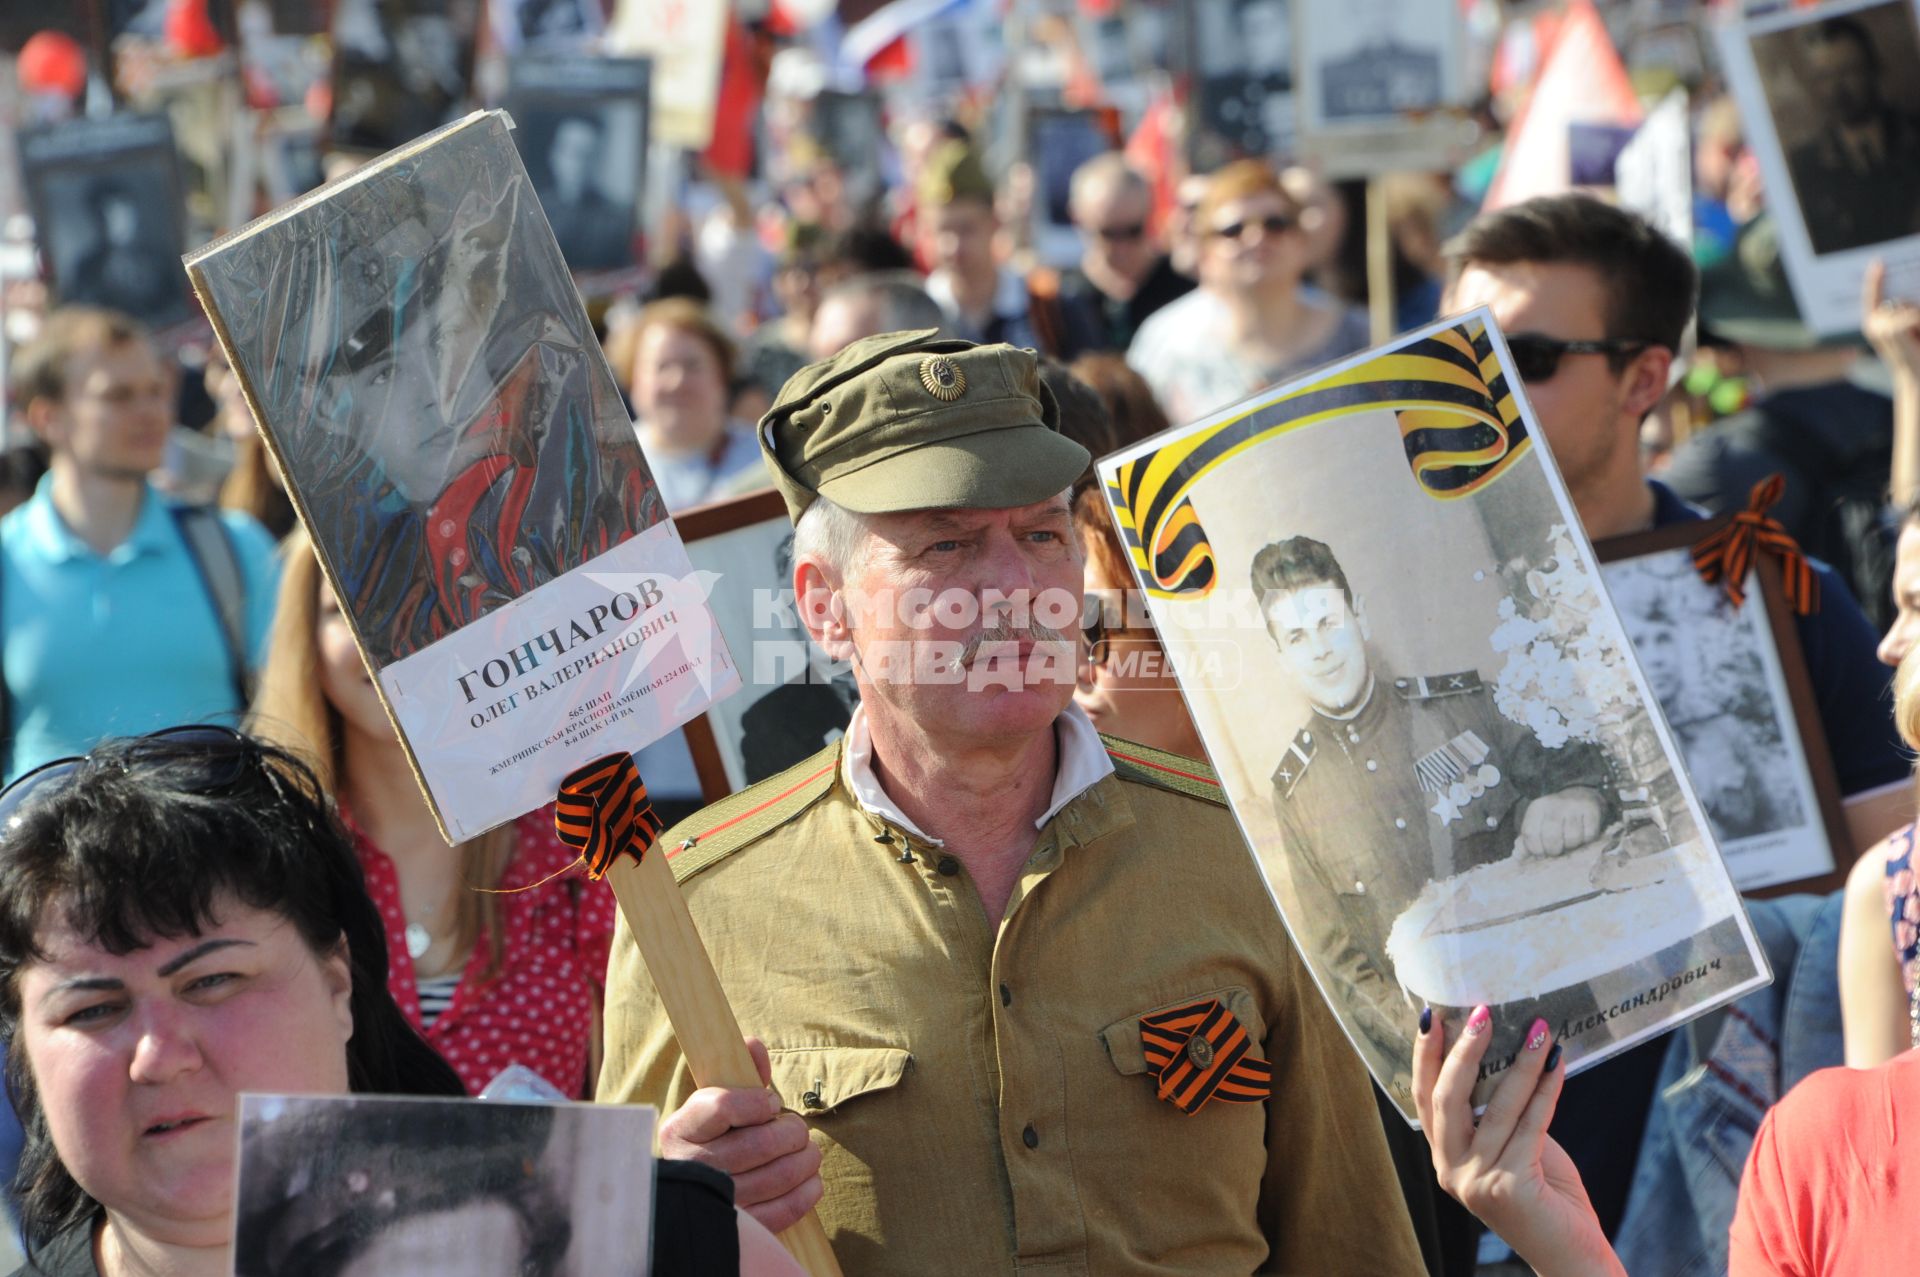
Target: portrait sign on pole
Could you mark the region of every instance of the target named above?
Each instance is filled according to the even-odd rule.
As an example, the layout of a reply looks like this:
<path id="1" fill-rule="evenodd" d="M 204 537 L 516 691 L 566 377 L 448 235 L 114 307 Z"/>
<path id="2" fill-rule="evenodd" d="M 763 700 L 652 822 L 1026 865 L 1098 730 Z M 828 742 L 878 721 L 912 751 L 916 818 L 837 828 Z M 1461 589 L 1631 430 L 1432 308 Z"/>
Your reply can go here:
<path id="1" fill-rule="evenodd" d="M 1536 1017 L 1545 1018 L 1577 1071 L 1766 983 L 1770 975 L 1675 747 L 1604 588 L 1580 524 L 1489 313 L 1481 310 L 1430 326 L 1103 460 L 1099 475 L 1189 708 L 1279 910 L 1321 989 L 1375 1077 L 1411 1122 L 1410 1063 L 1419 1010 L 1429 1006 L 1451 1036 L 1480 1003 L 1496 1010 L 1481 1099 Z"/>
<path id="2" fill-rule="evenodd" d="M 1451 168 L 1477 133 L 1465 110 L 1473 90 L 1467 81 L 1467 41 L 1464 17 L 1458 5 L 1418 0 L 1295 0 L 1297 20 L 1296 108 L 1300 154 L 1317 162 L 1331 177 L 1360 177 L 1398 171 L 1428 171 Z"/>
<path id="3" fill-rule="evenodd" d="M 499 111 L 477 113 L 363 168 L 189 256 L 188 267 L 386 705 L 450 842 L 464 839 L 548 803 L 570 771 L 612 752 L 632 752 L 699 714 L 738 683 L 581 302 Z"/>

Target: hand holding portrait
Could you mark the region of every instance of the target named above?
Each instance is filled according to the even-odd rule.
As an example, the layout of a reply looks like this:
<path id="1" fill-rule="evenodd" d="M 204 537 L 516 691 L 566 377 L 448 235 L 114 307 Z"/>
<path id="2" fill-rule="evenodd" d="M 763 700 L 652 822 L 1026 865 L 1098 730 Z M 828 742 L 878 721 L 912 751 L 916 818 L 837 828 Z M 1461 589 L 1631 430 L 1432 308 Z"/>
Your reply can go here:
<path id="1" fill-rule="evenodd" d="M 1537 1022 L 1477 1122 L 1470 1097 L 1492 1036 L 1492 1013 L 1485 1007 L 1475 1008 L 1451 1050 L 1444 1047 L 1445 1029 L 1424 1012 L 1413 1055 L 1414 1099 L 1439 1183 L 1513 1248 L 1542 1277 L 1624 1277 L 1625 1271 L 1607 1241 L 1573 1162 L 1546 1132 L 1565 1081 L 1559 1045 L 1548 1046 L 1550 1032 L 1544 1019 Z"/>
<path id="2" fill-rule="evenodd" d="M 736 1203 L 769 1231 L 780 1233 L 797 1222 L 821 1199 L 823 1188 L 820 1176 L 821 1151 L 811 1142 L 805 1120 L 782 1106 L 780 1096 L 771 1089 L 771 1063 L 766 1047 L 757 1037 L 747 1037 L 746 1044 L 765 1086 L 758 1088 L 702 1087 L 661 1124 L 659 1138 L 662 1157 L 697 1161 L 726 1173 L 734 1179 Z"/>

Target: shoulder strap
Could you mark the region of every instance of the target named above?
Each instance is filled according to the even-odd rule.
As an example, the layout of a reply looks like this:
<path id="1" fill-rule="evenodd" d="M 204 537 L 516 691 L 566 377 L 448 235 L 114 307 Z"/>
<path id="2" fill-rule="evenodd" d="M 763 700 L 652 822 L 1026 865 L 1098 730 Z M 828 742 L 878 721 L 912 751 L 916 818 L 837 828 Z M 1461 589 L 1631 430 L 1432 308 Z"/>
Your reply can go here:
<path id="1" fill-rule="evenodd" d="M 218 625 L 227 648 L 231 680 L 239 708 L 245 710 L 251 700 L 252 680 L 248 662 L 245 577 L 227 528 L 214 510 L 203 506 L 171 506 L 171 514 L 212 603 Z"/>
<path id="2" fill-rule="evenodd" d="M 1142 745 L 1136 742 L 1102 734 L 1101 740 L 1113 764 L 1116 775 L 1122 779 L 1176 792 L 1221 806 L 1227 805 L 1224 794 L 1211 766 L 1202 761 Z"/>

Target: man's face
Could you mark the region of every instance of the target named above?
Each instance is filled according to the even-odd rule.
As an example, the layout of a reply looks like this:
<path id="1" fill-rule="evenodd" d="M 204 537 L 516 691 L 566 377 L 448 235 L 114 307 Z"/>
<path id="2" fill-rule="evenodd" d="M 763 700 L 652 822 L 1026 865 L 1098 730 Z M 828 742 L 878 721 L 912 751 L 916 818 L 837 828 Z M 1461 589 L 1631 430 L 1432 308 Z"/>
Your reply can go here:
<path id="1" fill-rule="evenodd" d="M 82 349 L 67 360 L 65 398 L 48 413 L 42 432 L 50 449 L 86 473 L 116 479 L 141 479 L 161 465 L 172 420 L 172 384 L 161 363 L 145 342 L 134 340 L 103 348 Z"/>
<path id="2" fill-rule="evenodd" d="M 1602 354 L 1564 354 L 1552 378 L 1527 381 L 1524 388 L 1544 431 L 1546 441 L 1577 503 L 1608 475 L 1622 447 L 1633 448 L 1639 421 L 1625 419 L 1625 382 Z M 1607 300 L 1601 280 L 1593 269 L 1578 264 L 1521 262 L 1469 266 L 1454 284 L 1440 307 L 1445 314 L 1487 305 L 1505 335 L 1534 334 L 1562 340 L 1604 340 L 1607 335 Z"/>
<path id="3" fill-rule="evenodd" d="M 1270 592 L 1263 609 L 1268 631 L 1298 688 L 1317 709 L 1336 716 L 1352 712 L 1366 693 L 1371 670 L 1362 626 L 1341 588 L 1328 584 Z"/>
<path id="4" fill-rule="evenodd" d="M 1063 712 L 1074 691 L 1083 565 L 1065 495 L 1025 507 L 983 510 L 928 510 L 871 516 L 863 554 L 843 588 L 863 703 L 881 706 L 932 735 L 973 743 L 1019 740 L 1047 727 Z M 837 661 L 850 653 L 829 650 Z"/>
<path id="5" fill-rule="evenodd" d="M 1879 90 L 1869 53 L 1853 38 L 1835 37 L 1816 43 L 1809 52 L 1807 88 L 1836 122 L 1848 126 L 1870 122 L 1880 108 Z"/>
<path id="6" fill-rule="evenodd" d="M 548 158 L 556 195 L 563 201 L 570 202 L 580 199 L 587 189 L 598 149 L 598 131 L 588 122 L 578 119 L 567 119 L 556 128 Z"/>
<path id="7" fill-rule="evenodd" d="M 102 221 L 104 237 L 111 246 L 127 246 L 134 243 L 138 235 L 140 220 L 139 211 L 132 201 L 122 196 L 113 196 L 102 205 Z"/>
<path id="8" fill-rule="evenodd" d="M 1291 74 L 1292 60 L 1292 32 L 1288 5 L 1282 0 L 1253 0 L 1241 8 L 1241 33 L 1245 42 L 1246 62 L 1250 72 L 1256 75 Z"/>
<path id="9" fill-rule="evenodd" d="M 1104 189 L 1096 189 L 1072 211 L 1089 257 L 1099 259 L 1109 270 L 1137 283 L 1144 279 L 1154 260 L 1155 248 L 1148 234 L 1150 196 L 1137 188 L 1115 185 Z"/>
<path id="10" fill-rule="evenodd" d="M 964 198 L 933 209 L 930 228 L 933 239 L 933 256 L 936 266 L 964 278 L 980 279 L 991 275 L 995 269 L 992 251 L 992 241 L 996 220 L 991 210 L 981 201 Z"/>

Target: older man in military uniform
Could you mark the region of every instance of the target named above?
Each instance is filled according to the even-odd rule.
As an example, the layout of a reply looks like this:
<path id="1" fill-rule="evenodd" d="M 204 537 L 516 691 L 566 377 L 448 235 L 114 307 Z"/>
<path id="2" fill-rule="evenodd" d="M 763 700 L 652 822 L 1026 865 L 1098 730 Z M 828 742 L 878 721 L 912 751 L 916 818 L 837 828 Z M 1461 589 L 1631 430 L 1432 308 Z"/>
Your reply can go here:
<path id="1" fill-rule="evenodd" d="M 1378 669 L 1369 653 L 1363 615 L 1343 570 L 1325 543 L 1299 536 L 1264 547 L 1254 559 L 1252 578 L 1270 634 L 1312 713 L 1273 773 L 1274 799 L 1288 860 L 1311 932 L 1308 944 L 1327 964 L 1385 1066 L 1404 1072 L 1412 1010 L 1384 955 L 1389 929 L 1429 881 L 1515 854 L 1560 855 L 1598 838 L 1613 813 L 1611 773 L 1602 750 L 1576 741 L 1548 750 L 1530 729 L 1503 716 L 1476 671 L 1399 678 Z"/>
<path id="2" fill-rule="evenodd" d="M 1362 1070 L 1283 929 L 1206 766 L 1100 736 L 1071 702 L 1076 652 L 1057 633 L 1077 618 L 1082 567 L 1066 496 L 1088 455 L 1065 437 L 1031 351 L 934 339 L 931 331 L 873 337 L 795 375 L 760 426 L 765 458 L 797 522 L 794 590 L 811 636 L 834 660 L 852 660 L 862 699 L 843 738 L 812 758 L 702 813 L 662 838 L 688 903 L 773 1091 L 695 1087 L 630 933 L 619 932 L 611 965 L 600 1099 L 659 1104 L 662 1150 L 731 1172 L 742 1205 L 778 1229 L 815 1203 L 846 1273 L 1002 1273 L 1039 1268 L 1065 1275 L 1327 1272 L 1326 1238 L 1341 1238 L 1341 1271 L 1413 1275 L 1423 1268 Z"/>

